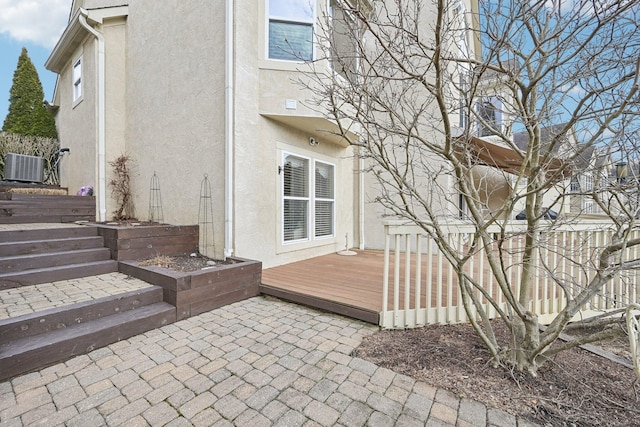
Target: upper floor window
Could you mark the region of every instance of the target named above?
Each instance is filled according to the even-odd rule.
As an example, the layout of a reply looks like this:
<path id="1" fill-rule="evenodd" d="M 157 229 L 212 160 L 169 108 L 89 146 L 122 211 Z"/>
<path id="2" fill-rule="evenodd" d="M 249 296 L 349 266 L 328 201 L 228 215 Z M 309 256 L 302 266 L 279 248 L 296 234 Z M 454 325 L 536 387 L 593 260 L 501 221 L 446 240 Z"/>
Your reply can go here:
<path id="1" fill-rule="evenodd" d="M 268 58 L 273 59 L 299 61 L 309 61 L 313 59 L 313 31 L 315 15 L 315 0 L 269 0 L 268 47 Z"/>
<path id="2" fill-rule="evenodd" d="M 585 200 L 584 203 L 584 213 L 589 214 L 595 213 L 594 212 L 594 206 L 593 201 L 589 200 Z"/>
<path id="3" fill-rule="evenodd" d="M 82 59 L 78 58 L 73 64 L 72 78 L 73 84 L 73 101 L 76 101 L 82 97 Z"/>
<path id="4" fill-rule="evenodd" d="M 593 185 L 593 177 L 590 175 L 585 175 L 584 178 L 584 190 L 585 192 L 589 192 L 593 191 L 594 186 Z"/>
<path id="5" fill-rule="evenodd" d="M 479 124 L 479 137 L 495 135 L 503 131 L 501 128 L 502 124 L 502 113 L 500 101 L 495 97 L 490 97 L 481 100 L 477 107 L 477 112 Z"/>
<path id="6" fill-rule="evenodd" d="M 350 10 L 346 9 L 336 0 L 330 0 L 329 5 L 329 14 L 331 18 L 331 66 L 336 73 L 347 79 L 352 78 L 356 75 L 358 64 L 358 39 L 360 39 L 360 33 L 356 19 Z"/>
<path id="7" fill-rule="evenodd" d="M 571 178 L 570 185 L 570 191 L 574 193 L 576 193 L 580 191 L 580 185 L 578 177 L 574 176 Z"/>

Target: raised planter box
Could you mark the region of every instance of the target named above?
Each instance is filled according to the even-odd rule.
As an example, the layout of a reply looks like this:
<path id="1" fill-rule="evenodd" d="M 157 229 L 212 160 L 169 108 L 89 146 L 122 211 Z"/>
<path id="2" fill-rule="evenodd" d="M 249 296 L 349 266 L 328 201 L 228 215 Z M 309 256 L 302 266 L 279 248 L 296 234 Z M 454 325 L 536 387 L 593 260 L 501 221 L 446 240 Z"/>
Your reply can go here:
<path id="1" fill-rule="evenodd" d="M 95 197 L 87 196 L 82 197 L 78 196 L 58 195 L 30 193 L 19 193 L 0 191 L 0 224 L 50 223 L 69 223 L 77 221 L 95 221 Z"/>
<path id="2" fill-rule="evenodd" d="M 103 236 L 105 244 L 111 251 L 111 258 L 118 261 L 129 260 L 140 260 L 150 258 L 157 255 L 173 255 L 194 253 L 198 250 L 198 225 L 192 225 L 143 224 L 139 225 L 119 225 L 97 224 L 99 235 Z"/>
<path id="3" fill-rule="evenodd" d="M 164 301 L 176 306 L 177 320 L 184 319 L 213 309 L 259 295 L 259 288 L 261 280 L 262 266 L 261 262 L 238 258 L 230 258 L 235 263 L 189 272 L 180 272 L 156 266 L 140 266 L 138 261 L 119 261 L 119 271 L 158 286 L 164 288 Z"/>

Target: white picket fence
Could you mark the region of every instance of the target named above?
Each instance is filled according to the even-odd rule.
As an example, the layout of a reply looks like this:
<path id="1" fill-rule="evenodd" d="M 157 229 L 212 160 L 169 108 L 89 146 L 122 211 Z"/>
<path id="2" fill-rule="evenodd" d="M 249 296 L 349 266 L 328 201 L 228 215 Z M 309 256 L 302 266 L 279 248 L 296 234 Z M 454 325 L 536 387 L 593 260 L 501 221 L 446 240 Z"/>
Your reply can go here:
<path id="1" fill-rule="evenodd" d="M 386 240 L 384 258 L 383 301 L 380 316 L 380 326 L 384 328 L 411 328 L 427 324 L 444 323 L 458 323 L 467 321 L 455 272 L 432 240 L 423 229 L 414 224 L 400 221 L 387 221 L 385 225 Z M 598 252 L 611 237 L 612 231 L 609 223 L 597 221 L 581 221 L 574 224 L 563 224 L 539 235 L 543 244 L 538 256 L 530 311 L 537 313 L 542 323 L 549 323 L 566 304 L 565 290 L 574 296 L 594 275 L 593 262 L 597 261 Z M 638 292 L 638 271 L 630 270 L 619 274 L 585 305 L 578 316 L 587 317 L 634 303 L 640 303 Z M 513 238 L 506 239 L 503 245 L 504 268 L 517 296 L 522 272 L 522 250 L 524 243 L 524 237 L 512 237 L 521 235 L 525 228 L 523 222 L 515 221 L 508 224 L 504 231 Z M 465 265 L 465 270 L 504 308 L 504 297 L 489 270 L 485 252 L 482 248 Z M 465 222 L 452 220 L 441 226 L 445 233 L 444 238 L 459 251 L 465 250 L 475 231 L 473 226 Z M 490 317 L 497 317 L 496 309 L 477 291 L 478 295 Z M 640 248 L 634 247 L 623 252 L 627 260 L 640 258 Z M 565 284 L 564 292 L 553 278 Z M 640 231 L 633 231 L 633 238 L 640 236 Z M 497 250 L 497 243 L 487 250 Z M 491 233 L 500 233 L 497 226 Z"/>

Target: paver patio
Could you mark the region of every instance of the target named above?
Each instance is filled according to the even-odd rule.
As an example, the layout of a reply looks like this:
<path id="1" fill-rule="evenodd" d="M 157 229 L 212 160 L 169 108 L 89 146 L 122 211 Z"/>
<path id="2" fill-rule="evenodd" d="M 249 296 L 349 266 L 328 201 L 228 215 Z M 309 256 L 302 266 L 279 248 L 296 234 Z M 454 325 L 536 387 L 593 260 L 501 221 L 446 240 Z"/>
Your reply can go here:
<path id="1" fill-rule="evenodd" d="M 427 385 L 350 355 L 364 337 L 378 330 L 373 325 L 266 297 L 257 297 L 172 324 L 0 384 L 0 426 L 81 426 L 120 425 L 271 426 L 395 425 L 522 426 L 530 424 L 513 416 Z"/>

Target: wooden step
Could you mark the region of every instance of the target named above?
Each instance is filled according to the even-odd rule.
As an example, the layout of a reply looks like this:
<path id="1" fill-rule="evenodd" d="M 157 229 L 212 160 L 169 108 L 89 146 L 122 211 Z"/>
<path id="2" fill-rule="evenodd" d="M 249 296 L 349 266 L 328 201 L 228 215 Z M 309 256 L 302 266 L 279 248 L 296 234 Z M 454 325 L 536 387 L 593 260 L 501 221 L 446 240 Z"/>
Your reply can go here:
<path id="1" fill-rule="evenodd" d="M 65 251 L 104 247 L 104 242 L 102 236 L 91 236 L 87 237 L 67 238 L 39 240 L 34 240 L 15 242 L 4 242 L 0 243 L 0 256 L 14 256 L 28 254 Z"/>
<path id="2" fill-rule="evenodd" d="M 110 249 L 102 247 L 96 248 L 67 251 L 42 253 L 4 257 L 0 257 L 0 273 L 7 273 L 24 271 L 34 269 L 59 266 L 73 264 L 80 264 L 88 262 L 102 261 L 110 259 Z"/>
<path id="3" fill-rule="evenodd" d="M 34 269 L 22 272 L 0 274 L 0 290 L 18 287 L 78 278 L 104 274 L 118 271 L 117 261 L 110 260 L 68 265 L 63 266 Z"/>
<path id="4" fill-rule="evenodd" d="M 98 236 L 97 227 L 89 226 L 75 226 L 69 227 L 35 229 L 9 230 L 0 231 L 0 242 L 5 243 L 12 242 L 38 240 L 56 239 L 82 237 Z"/>
<path id="5" fill-rule="evenodd" d="M 73 223 L 77 221 L 94 221 L 95 217 L 92 215 L 73 215 L 69 214 L 65 215 L 40 215 L 6 216 L 0 216 L 0 224 L 22 224 L 45 223 Z"/>
<path id="6" fill-rule="evenodd" d="M 124 312 L 163 301 L 163 288 L 151 285 L 146 288 L 68 305 L 20 316 L 0 320 L 0 342 L 5 343 L 57 330 L 92 321 L 108 316 Z"/>
<path id="7" fill-rule="evenodd" d="M 0 345 L 0 381 L 44 367 L 67 359 L 71 357 L 89 352 L 95 349 L 165 325 L 175 321 L 175 307 L 162 302 L 127 311 L 88 322 L 78 324 L 46 333 L 21 339 Z"/>

